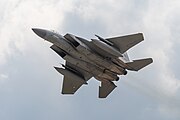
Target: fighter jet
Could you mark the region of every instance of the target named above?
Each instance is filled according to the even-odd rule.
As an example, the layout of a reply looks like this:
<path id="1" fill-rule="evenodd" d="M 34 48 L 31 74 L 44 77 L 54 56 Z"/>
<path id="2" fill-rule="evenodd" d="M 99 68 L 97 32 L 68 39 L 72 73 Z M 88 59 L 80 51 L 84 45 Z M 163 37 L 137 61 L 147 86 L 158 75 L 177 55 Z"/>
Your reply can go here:
<path id="1" fill-rule="evenodd" d="M 119 75 L 126 75 L 128 70 L 133 71 L 137 71 L 148 65 L 153 62 L 152 58 L 141 59 L 137 60 L 130 61 L 128 56 L 127 51 L 134 46 L 144 40 L 143 34 L 141 33 L 133 34 L 124 36 L 108 38 L 105 39 L 97 35 L 94 35 L 98 38 L 89 40 L 68 33 L 63 36 L 54 31 L 36 28 L 31 28 L 38 36 L 53 44 L 50 48 L 54 51 L 66 61 L 62 67 L 54 67 L 58 72 L 64 75 L 62 89 L 62 94 L 73 94 L 83 85 L 89 84 L 86 82 L 93 77 L 100 81 L 99 92 L 99 98 L 105 98 L 117 87 L 113 82 L 119 80 Z"/>

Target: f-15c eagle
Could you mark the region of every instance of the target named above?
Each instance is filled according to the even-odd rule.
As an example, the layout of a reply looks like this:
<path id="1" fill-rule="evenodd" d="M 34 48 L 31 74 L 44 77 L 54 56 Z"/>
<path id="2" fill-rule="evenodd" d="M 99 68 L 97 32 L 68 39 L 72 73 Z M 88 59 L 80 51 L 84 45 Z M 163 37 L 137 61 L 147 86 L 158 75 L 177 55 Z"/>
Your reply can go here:
<path id="1" fill-rule="evenodd" d="M 105 98 L 117 87 L 113 81 L 118 81 L 119 79 L 118 75 L 126 75 L 128 70 L 137 71 L 148 65 L 153 62 L 152 58 L 148 58 L 144 59 L 130 61 L 127 54 L 127 50 L 144 40 L 142 33 L 133 34 L 125 36 L 115 37 L 105 39 L 97 35 L 94 35 L 99 39 L 92 39 L 89 41 L 85 39 L 68 33 L 63 36 L 56 32 L 42 29 L 35 28 L 31 29 L 40 37 L 52 43 L 51 49 L 53 50 L 59 55 L 66 61 L 65 65 L 62 65 L 63 68 L 53 67 L 60 73 L 64 76 L 62 88 L 62 94 L 74 94 L 82 85 L 87 84 L 87 81 L 93 77 L 100 81 L 102 83 L 99 87 L 99 98 Z"/>

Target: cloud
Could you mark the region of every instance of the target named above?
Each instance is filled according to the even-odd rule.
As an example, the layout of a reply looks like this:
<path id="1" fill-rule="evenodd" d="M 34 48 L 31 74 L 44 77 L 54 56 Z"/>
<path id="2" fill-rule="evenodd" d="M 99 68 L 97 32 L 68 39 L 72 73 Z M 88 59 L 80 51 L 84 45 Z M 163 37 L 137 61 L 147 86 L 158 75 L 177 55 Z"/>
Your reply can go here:
<path id="1" fill-rule="evenodd" d="M 155 10 L 159 9 L 159 6 L 157 5 L 150 9 L 149 15 L 153 15 L 157 17 L 151 17 L 146 19 L 150 19 L 147 21 L 151 21 L 151 23 L 155 24 L 156 28 L 157 29 L 153 31 L 157 33 L 154 36 L 154 43 L 158 44 L 152 47 L 153 50 L 154 48 L 154 52 L 153 52 L 155 56 L 154 56 L 157 63 L 157 68 L 159 72 L 159 78 L 161 81 L 161 85 L 164 90 L 166 89 L 168 91 L 164 91 L 173 95 L 174 94 L 178 91 L 180 87 L 180 83 L 179 78 L 176 78 L 174 74 L 174 71 L 176 71 L 169 66 L 172 60 L 170 56 L 171 54 L 172 53 L 176 51 L 173 47 L 174 43 L 175 44 L 172 40 L 172 37 L 174 36 L 171 36 L 174 31 L 171 30 L 168 26 L 167 21 L 170 19 L 169 16 L 170 15 L 174 14 L 174 10 L 177 8 L 173 8 L 179 3 L 178 1 L 174 2 L 171 2 L 167 1 L 169 2 L 164 2 L 163 1 L 161 11 L 160 9 L 158 13 L 157 11 L 154 13 Z M 166 6 L 168 6 L 169 4 L 169 8 L 167 10 Z M 148 23 L 148 25 L 152 26 L 152 25 Z M 161 16 L 157 16 L 160 15 L 161 13 Z M 157 42 L 158 41 L 160 42 Z"/>
<path id="2" fill-rule="evenodd" d="M 64 12 L 69 10 L 70 9 L 71 3 L 68 1 L 64 2 L 64 1 L 55 2 L 51 1 L 47 1 L 45 2 L 41 0 L 32 0 L 20 1 L 16 0 L 11 2 L 9 1 L 5 2 L 8 4 L 2 4 L 4 5 L 2 9 L 3 9 L 4 13 L 0 13 L 2 14 L 0 34 L 1 41 L 0 48 L 0 60 L 0 64 L 4 64 L 6 62 L 6 58 L 11 56 L 14 54 L 13 49 L 17 49 L 19 52 L 26 53 L 24 52 L 28 49 L 32 49 L 29 47 L 35 45 L 38 43 L 32 40 L 36 38 L 32 36 L 32 33 L 31 28 L 34 27 L 40 27 L 50 29 L 56 29 L 61 26 L 61 24 L 63 20 Z"/>
<path id="3" fill-rule="evenodd" d="M 131 80 L 128 84 L 137 84 L 133 87 L 137 88 L 141 88 L 140 90 L 148 92 L 146 94 L 150 95 L 153 99 L 156 99 L 159 103 L 159 109 L 161 113 L 166 116 L 170 116 L 172 117 L 179 118 L 180 105 L 179 98 L 180 100 L 179 94 L 180 96 L 180 78 L 175 75 L 176 71 L 179 69 L 176 65 L 178 64 L 176 64 L 172 65 L 172 61 L 176 61 L 179 57 L 177 55 L 177 49 L 173 47 L 175 46 L 173 45 L 180 46 L 173 39 L 180 35 L 175 31 L 171 29 L 173 28 L 168 26 L 170 25 L 168 24 L 172 25 L 174 20 L 173 21 L 171 17 L 168 16 L 175 16 L 176 14 L 177 6 L 179 6 L 179 1 L 175 1 L 171 2 L 169 1 L 163 2 L 157 1 L 151 0 L 153 1 L 149 1 L 148 6 L 149 6 L 143 19 L 145 37 L 145 41 L 146 43 L 142 54 L 148 54 L 153 57 L 154 61 L 154 63 L 150 66 L 152 67 L 149 77 L 144 77 L 144 79 L 148 79 L 147 83 L 143 82 L 142 77 L 140 81 L 139 80 L 139 76 L 136 81 Z M 173 56 L 177 59 L 175 60 L 172 57 L 172 53 L 175 53 L 176 56 Z M 171 66 L 176 66 L 176 70 L 172 68 L 175 68 Z M 158 4 L 161 3 L 161 5 Z M 177 27 L 172 27 L 175 28 Z M 132 82 L 134 83 L 129 83 Z"/>
<path id="4" fill-rule="evenodd" d="M 0 74 L 0 85 L 4 83 L 4 81 L 5 83 L 8 78 L 8 75 L 6 74 Z"/>

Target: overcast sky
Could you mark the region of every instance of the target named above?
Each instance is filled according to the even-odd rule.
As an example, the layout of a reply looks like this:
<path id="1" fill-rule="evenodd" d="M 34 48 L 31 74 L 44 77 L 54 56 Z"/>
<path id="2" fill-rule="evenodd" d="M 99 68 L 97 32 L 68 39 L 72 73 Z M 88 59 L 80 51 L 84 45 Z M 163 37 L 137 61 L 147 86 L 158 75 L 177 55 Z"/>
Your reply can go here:
<path id="1" fill-rule="evenodd" d="M 180 0 L 45 0 L 0 0 L 0 120 L 7 120 L 85 120 L 103 119 L 106 120 L 116 119 L 131 120 L 180 120 L 180 76 L 179 71 L 180 65 L 179 63 L 180 59 L 179 55 L 180 47 L 180 28 L 179 24 L 180 18 Z M 73 96 L 64 96 L 60 94 L 63 76 L 58 73 L 54 70 L 53 66 L 60 66 L 64 61 L 55 53 L 49 48 L 51 44 L 42 40 L 30 30 L 34 27 L 55 30 L 62 34 L 71 33 L 89 39 L 94 38 L 94 34 L 102 35 L 105 39 L 107 37 L 125 35 L 134 33 L 143 32 L 145 41 L 129 50 L 129 55 L 131 59 L 135 59 L 149 57 L 153 57 L 154 63 L 138 72 L 130 72 L 125 76 L 120 76 L 120 81 L 116 82 L 117 88 L 105 99 L 98 99 L 98 87 L 100 83 L 94 79 L 90 80 L 88 86 L 84 86 Z"/>

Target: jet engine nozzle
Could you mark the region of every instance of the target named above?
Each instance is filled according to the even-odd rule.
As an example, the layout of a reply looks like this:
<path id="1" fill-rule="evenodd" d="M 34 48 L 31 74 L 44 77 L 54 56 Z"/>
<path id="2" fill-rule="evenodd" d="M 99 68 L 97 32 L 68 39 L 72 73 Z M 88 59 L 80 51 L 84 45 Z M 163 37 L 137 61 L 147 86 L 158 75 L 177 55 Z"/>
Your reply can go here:
<path id="1" fill-rule="evenodd" d="M 127 75 L 127 71 L 125 69 L 123 72 L 124 75 Z"/>

